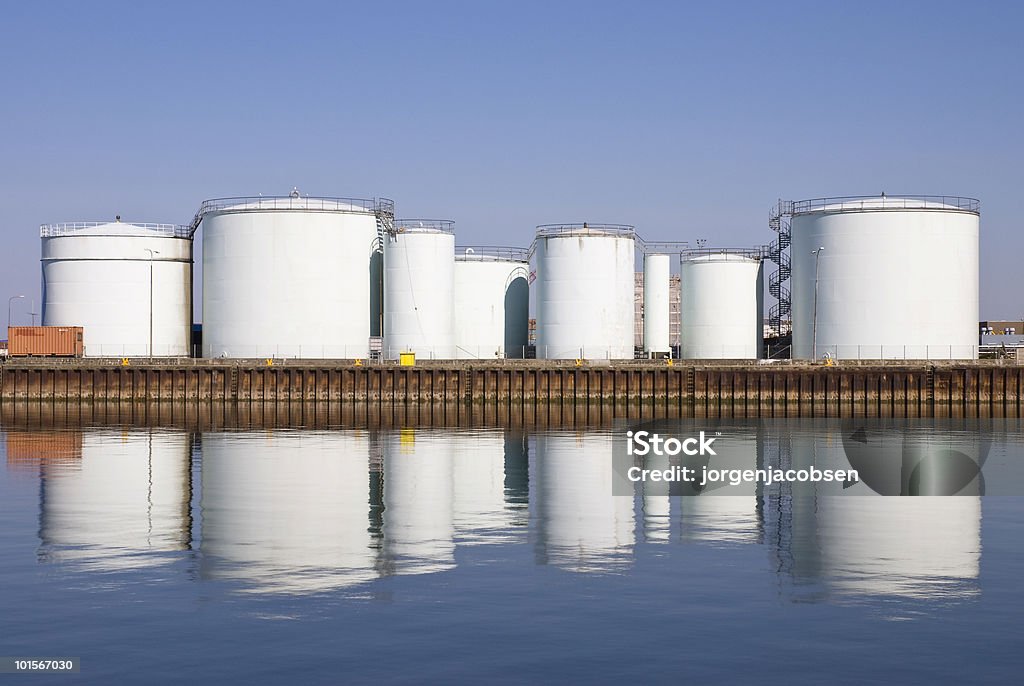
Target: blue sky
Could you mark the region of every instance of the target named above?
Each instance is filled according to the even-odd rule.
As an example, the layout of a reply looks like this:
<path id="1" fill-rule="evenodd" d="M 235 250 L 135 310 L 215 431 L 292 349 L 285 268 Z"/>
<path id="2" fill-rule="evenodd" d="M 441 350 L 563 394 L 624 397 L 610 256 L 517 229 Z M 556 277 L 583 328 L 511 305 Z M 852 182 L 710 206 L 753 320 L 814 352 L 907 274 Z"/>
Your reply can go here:
<path id="1" fill-rule="evenodd" d="M 286 193 L 293 185 L 313 195 L 394 198 L 400 215 L 455 219 L 459 243 L 527 245 L 537 224 L 583 221 L 635 224 L 644 238 L 745 246 L 770 242 L 766 213 L 777 199 L 879 193 L 958 194 L 982 199 L 982 318 L 1018 317 L 1024 313 L 1020 282 L 1020 160 L 1024 158 L 1021 26 L 1024 12 L 1016 3 L 669 3 L 531 2 L 329 3 L 37 3 L 0 4 L 0 142 L 0 224 L 5 248 L 0 259 L 0 293 L 39 297 L 39 223 L 105 219 L 186 223 L 205 197 Z M 15 302 L 14 323 L 28 323 L 28 306 Z"/>

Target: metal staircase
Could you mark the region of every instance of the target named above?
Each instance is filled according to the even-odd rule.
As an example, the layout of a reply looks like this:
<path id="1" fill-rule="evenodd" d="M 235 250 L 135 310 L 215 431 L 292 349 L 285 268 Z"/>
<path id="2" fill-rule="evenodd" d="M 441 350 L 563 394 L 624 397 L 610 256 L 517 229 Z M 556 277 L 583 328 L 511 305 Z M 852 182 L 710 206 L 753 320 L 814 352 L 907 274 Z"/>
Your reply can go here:
<path id="1" fill-rule="evenodd" d="M 379 245 L 383 248 L 385 241 L 385 237 L 389 234 L 393 235 L 395 231 L 395 206 L 393 201 L 385 198 L 381 198 L 376 201 L 375 212 Z"/>
<path id="2" fill-rule="evenodd" d="M 769 309 L 769 326 L 777 336 L 783 335 L 782 321 L 791 315 L 791 292 L 785 285 L 791 276 L 791 262 L 789 252 L 791 241 L 791 227 L 790 220 L 793 210 L 793 202 L 780 200 L 769 213 L 769 227 L 779 235 L 768 247 L 768 258 L 777 264 L 777 268 L 769 277 L 769 292 L 778 302 Z"/>

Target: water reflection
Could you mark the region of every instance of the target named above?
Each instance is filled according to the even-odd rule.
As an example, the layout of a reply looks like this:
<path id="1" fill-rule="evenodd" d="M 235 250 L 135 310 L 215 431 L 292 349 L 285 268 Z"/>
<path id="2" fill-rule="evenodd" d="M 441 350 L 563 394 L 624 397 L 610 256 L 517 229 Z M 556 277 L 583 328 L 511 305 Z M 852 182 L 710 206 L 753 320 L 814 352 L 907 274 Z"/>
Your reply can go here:
<path id="1" fill-rule="evenodd" d="M 66 460 L 43 462 L 41 469 L 41 553 L 45 559 L 76 563 L 98 569 L 119 569 L 159 564 L 169 559 L 152 553 L 188 550 L 191 538 L 191 476 L 189 435 L 183 432 L 91 430 L 74 437 L 81 442 Z M 12 434 L 8 432 L 8 447 L 12 441 Z M 24 438 L 14 435 L 14 443 Z"/>
<path id="2" fill-rule="evenodd" d="M 634 496 L 612 496 L 612 461 L 619 435 L 611 431 L 524 430 L 519 428 L 412 428 L 208 430 L 200 433 L 142 428 L 75 427 L 62 431 L 8 427 L 4 443 L 8 471 L 41 478 L 41 560 L 73 563 L 91 570 L 120 570 L 165 563 L 196 545 L 199 579 L 226 581 L 245 591 L 302 594 L 358 587 L 390 575 L 445 573 L 460 563 L 459 546 L 533 543 L 537 563 L 576 573 L 629 573 L 644 545 L 674 545 L 759 546 L 783 598 L 794 601 L 964 599 L 979 593 L 982 495 L 987 485 L 977 469 L 989 456 L 1018 462 L 1024 435 L 1017 424 L 980 432 L 976 424 L 950 424 L 934 420 L 855 422 L 824 420 L 731 420 L 699 425 L 722 433 L 716 456 L 686 465 L 719 469 L 859 467 L 864 478 L 850 483 L 713 484 L 703 490 L 666 482 L 637 484 Z M 927 493 L 953 487 L 958 497 L 881 498 L 876 493 Z M 646 465 L 663 468 L 672 464 L 665 458 Z M 193 483 L 192 451 L 198 456 Z"/>

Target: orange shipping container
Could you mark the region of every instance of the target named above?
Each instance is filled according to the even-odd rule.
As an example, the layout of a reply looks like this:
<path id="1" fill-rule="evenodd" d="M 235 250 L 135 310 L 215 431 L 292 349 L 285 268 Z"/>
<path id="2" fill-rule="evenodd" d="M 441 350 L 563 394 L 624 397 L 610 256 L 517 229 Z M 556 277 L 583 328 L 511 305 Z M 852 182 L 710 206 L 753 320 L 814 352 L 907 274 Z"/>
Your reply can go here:
<path id="1" fill-rule="evenodd" d="M 8 355 L 13 356 L 51 356 L 80 357 L 84 354 L 83 335 L 83 327 L 53 326 L 18 326 L 8 328 Z"/>

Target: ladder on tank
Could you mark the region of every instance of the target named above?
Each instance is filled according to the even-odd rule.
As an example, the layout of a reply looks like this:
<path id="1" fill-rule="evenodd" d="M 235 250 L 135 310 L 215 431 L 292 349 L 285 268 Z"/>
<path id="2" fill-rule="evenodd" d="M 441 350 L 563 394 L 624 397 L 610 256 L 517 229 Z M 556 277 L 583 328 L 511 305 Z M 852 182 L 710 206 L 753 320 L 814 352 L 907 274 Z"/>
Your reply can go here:
<path id="1" fill-rule="evenodd" d="M 791 315 L 791 292 L 785 285 L 791 276 L 791 261 L 789 251 L 791 243 L 791 225 L 790 220 L 793 210 L 793 202 L 780 200 L 777 205 L 769 213 L 769 227 L 779 235 L 768 247 L 768 258 L 776 264 L 777 268 L 769 277 L 769 292 L 778 302 L 769 309 L 769 326 L 776 336 L 783 336 L 782 325 L 783 319 Z"/>

